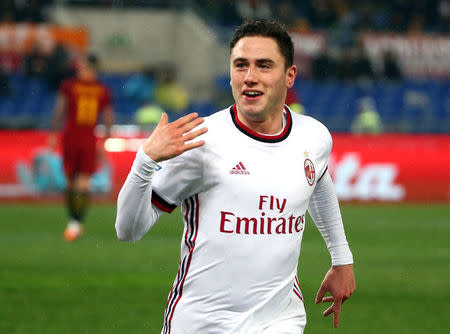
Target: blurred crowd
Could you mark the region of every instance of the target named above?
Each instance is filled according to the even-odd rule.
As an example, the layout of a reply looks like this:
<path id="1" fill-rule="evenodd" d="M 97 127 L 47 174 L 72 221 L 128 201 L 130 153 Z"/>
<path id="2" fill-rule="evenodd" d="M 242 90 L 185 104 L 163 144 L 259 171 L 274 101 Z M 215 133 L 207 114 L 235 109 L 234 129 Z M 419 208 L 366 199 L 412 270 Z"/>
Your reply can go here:
<path id="1" fill-rule="evenodd" d="M 137 7 L 142 9 L 157 8 L 168 8 L 180 10 L 188 7 L 195 10 L 213 27 L 220 31 L 232 31 L 233 27 L 248 19 L 276 19 L 288 26 L 291 31 L 303 32 L 314 31 L 324 32 L 327 36 L 327 47 L 310 60 L 306 74 L 302 72 L 302 76 L 320 81 L 329 80 L 364 82 L 379 80 L 402 80 L 405 76 L 395 53 L 385 52 L 382 61 L 375 69 L 358 37 L 361 32 L 398 32 L 411 35 L 424 32 L 448 35 L 450 19 L 450 0 L 311 0 L 300 1 L 296 0 L 192 0 L 186 1 L 174 0 L 2 0 L 0 3 L 0 24 L 19 23 L 51 23 L 51 19 L 48 15 L 48 6 L 59 4 L 70 6 L 95 6 L 105 8 Z M 176 68 L 169 64 L 143 68 L 131 76 L 124 88 L 124 95 L 139 105 L 136 120 L 139 124 L 154 123 L 163 110 L 178 114 L 189 106 L 190 100 L 186 90 L 178 81 Z M 27 54 L 19 56 L 10 50 L 0 49 L 0 96 L 9 96 L 13 93 L 9 87 L 8 76 L 12 73 L 20 73 L 30 79 L 38 78 L 42 80 L 51 92 L 56 92 L 62 80 L 74 74 L 76 56 L 60 44 L 38 42 Z"/>
<path id="2" fill-rule="evenodd" d="M 30 22 L 39 23 L 46 22 L 47 18 L 45 12 L 46 6 L 52 4 L 55 0 L 2 0 L 0 3 L 0 23 L 19 22 Z"/>
<path id="3" fill-rule="evenodd" d="M 159 7 L 183 8 L 188 7 L 195 8 L 206 17 L 218 24 L 223 25 L 234 26 L 246 19 L 253 18 L 279 19 L 292 29 L 339 29 L 414 32 L 425 31 L 447 33 L 449 29 L 450 19 L 450 0 L 376 0 L 307 0 L 303 1 L 289 0 L 192 0 L 188 1 L 174 0 L 84 0 L 2 0 L 0 6 L 0 21 L 9 21 L 22 22 L 26 21 L 41 22 L 46 21 L 45 6 L 57 3 L 62 3 L 68 5 L 84 5 L 108 7 L 142 7 L 146 8 Z"/>
<path id="4" fill-rule="evenodd" d="M 233 25 L 247 18 L 274 18 L 280 20 L 293 29 L 346 29 L 359 30 L 366 29 L 380 31 L 398 31 L 402 32 L 417 31 L 448 32 L 450 19 L 450 0 L 418 0 L 414 1 L 402 0 L 310 0 L 306 1 L 284 0 L 263 0 L 223 1 L 199 0 L 198 4 L 205 9 L 203 14 L 212 16 L 216 22 Z"/>

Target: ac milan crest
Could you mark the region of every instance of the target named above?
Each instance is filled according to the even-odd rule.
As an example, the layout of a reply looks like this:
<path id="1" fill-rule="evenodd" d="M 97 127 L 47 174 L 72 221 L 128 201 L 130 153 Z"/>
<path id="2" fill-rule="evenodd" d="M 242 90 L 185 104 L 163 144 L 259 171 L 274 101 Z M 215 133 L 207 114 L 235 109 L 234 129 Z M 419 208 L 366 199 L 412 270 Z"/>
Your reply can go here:
<path id="1" fill-rule="evenodd" d="M 305 175 L 308 183 L 311 187 L 314 184 L 316 172 L 315 174 L 315 168 L 311 160 L 309 159 L 305 159 L 304 165 Z"/>

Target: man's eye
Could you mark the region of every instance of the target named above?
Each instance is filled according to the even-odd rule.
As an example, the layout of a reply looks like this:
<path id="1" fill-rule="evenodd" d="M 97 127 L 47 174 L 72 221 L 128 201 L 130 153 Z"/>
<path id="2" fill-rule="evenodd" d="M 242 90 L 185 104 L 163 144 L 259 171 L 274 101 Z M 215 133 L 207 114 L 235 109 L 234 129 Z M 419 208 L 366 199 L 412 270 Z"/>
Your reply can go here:
<path id="1" fill-rule="evenodd" d="M 270 66 L 266 64 L 262 64 L 261 63 L 260 68 L 266 69 L 270 68 Z"/>
<path id="2" fill-rule="evenodd" d="M 236 64 L 236 67 L 239 68 L 244 68 L 245 66 L 245 64 L 243 63 L 240 63 Z"/>

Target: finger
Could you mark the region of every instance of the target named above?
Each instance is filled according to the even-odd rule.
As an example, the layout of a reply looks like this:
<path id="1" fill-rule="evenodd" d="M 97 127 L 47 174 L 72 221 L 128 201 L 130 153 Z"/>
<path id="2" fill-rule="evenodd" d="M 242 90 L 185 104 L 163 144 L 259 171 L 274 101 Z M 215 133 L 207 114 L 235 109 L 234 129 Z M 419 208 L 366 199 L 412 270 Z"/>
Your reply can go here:
<path id="1" fill-rule="evenodd" d="M 326 317 L 332 313 L 333 313 L 333 305 L 332 305 L 323 312 L 323 316 Z"/>
<path id="2" fill-rule="evenodd" d="M 186 143 L 184 147 L 184 152 L 185 152 L 192 149 L 199 147 L 205 144 L 205 141 L 201 140 L 193 142 L 187 143 Z"/>
<path id="3" fill-rule="evenodd" d="M 317 304 L 321 301 L 327 291 L 327 288 L 323 285 L 322 284 L 319 290 L 316 295 L 315 302 Z"/>
<path id="4" fill-rule="evenodd" d="M 192 140 L 201 135 L 207 132 L 209 130 L 205 127 L 202 128 L 197 130 L 189 133 L 184 136 L 184 139 L 186 142 Z"/>
<path id="5" fill-rule="evenodd" d="M 332 306 L 333 306 L 334 320 L 334 327 L 337 328 L 339 324 L 340 315 L 341 311 L 341 301 L 335 301 Z"/>
<path id="6" fill-rule="evenodd" d="M 323 298 L 322 298 L 321 302 L 327 303 L 328 302 L 332 302 L 334 301 L 334 297 L 332 296 L 327 296 Z"/>
<path id="7" fill-rule="evenodd" d="M 198 113 L 191 113 L 189 114 L 184 116 L 178 119 L 171 124 L 173 124 L 177 127 L 182 127 L 186 124 L 190 122 L 198 117 Z"/>
<path id="8" fill-rule="evenodd" d="M 204 122 L 204 119 L 200 117 L 195 119 L 194 119 L 187 123 L 181 127 L 182 132 L 185 133 L 190 131 L 196 127 Z"/>

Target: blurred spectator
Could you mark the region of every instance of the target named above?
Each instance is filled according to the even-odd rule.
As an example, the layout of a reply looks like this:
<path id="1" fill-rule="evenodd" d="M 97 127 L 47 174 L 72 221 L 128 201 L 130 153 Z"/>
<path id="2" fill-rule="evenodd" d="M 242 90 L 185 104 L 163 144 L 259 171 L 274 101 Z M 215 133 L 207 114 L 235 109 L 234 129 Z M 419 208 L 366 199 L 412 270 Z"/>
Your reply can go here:
<path id="1" fill-rule="evenodd" d="M 401 69 L 392 51 L 388 51 L 384 53 L 383 58 L 383 78 L 390 80 L 399 80 L 403 77 Z"/>
<path id="2" fill-rule="evenodd" d="M 440 32 L 447 33 L 449 32 L 450 28 L 450 0 L 439 0 L 437 6 L 437 28 Z"/>
<path id="3" fill-rule="evenodd" d="M 160 75 L 155 91 L 155 102 L 169 113 L 176 113 L 172 116 L 176 117 L 178 113 L 179 114 L 186 110 L 190 103 L 188 94 L 186 90 L 177 79 L 177 75 L 176 70 L 173 66 L 169 65 L 170 66 L 164 66 L 161 68 Z"/>
<path id="4" fill-rule="evenodd" d="M 75 75 L 75 72 L 71 57 L 68 52 L 62 44 L 56 44 L 50 41 L 40 41 L 35 46 L 31 52 L 24 57 L 24 72 L 27 77 L 43 79 L 51 91 L 56 92 L 63 80 Z"/>
<path id="5" fill-rule="evenodd" d="M 0 23 L 9 23 L 14 22 L 15 18 L 14 1 L 15 0 L 4 0 L 0 2 Z"/>
<path id="6" fill-rule="evenodd" d="M 22 62 L 22 58 L 19 54 L 19 53 L 13 50 L 9 49 L 4 49 L 0 48 L 0 71 L 2 71 L 7 74 L 18 71 L 21 69 Z"/>
<path id="7" fill-rule="evenodd" d="M 60 85 L 63 80 L 70 77 L 74 76 L 75 72 L 71 57 L 66 49 L 63 45 L 58 43 L 52 50 L 48 57 L 46 73 L 44 75 L 50 90 L 56 92 Z"/>
<path id="8" fill-rule="evenodd" d="M 333 57 L 332 57 L 330 49 L 326 48 L 321 52 L 312 60 L 311 69 L 312 77 L 315 79 L 320 80 L 335 79 L 337 76 L 337 65 Z"/>
<path id="9" fill-rule="evenodd" d="M 375 74 L 370 61 L 364 48 L 360 43 L 354 49 L 352 64 L 354 71 L 356 79 L 363 80 L 375 80 Z"/>
<path id="10" fill-rule="evenodd" d="M 392 0 L 390 7 L 390 13 L 391 11 L 390 20 L 390 29 L 402 32 L 406 31 L 409 25 L 408 20 L 411 16 L 411 2 L 408 0 Z"/>
<path id="11" fill-rule="evenodd" d="M 43 8 L 45 4 L 52 2 L 48 0 L 14 0 L 15 10 L 15 20 L 19 22 L 28 22 L 41 23 L 47 21 Z"/>
<path id="12" fill-rule="evenodd" d="M 331 27 L 336 24 L 337 20 L 337 14 L 332 5 L 331 0 L 312 0 L 308 1 L 307 16 L 310 20 L 312 26 L 319 28 L 327 28 Z"/>
<path id="13" fill-rule="evenodd" d="M 269 4 L 267 0 L 242 0 L 235 3 L 236 8 L 239 15 L 243 21 L 247 20 L 256 19 L 270 19 L 272 16 L 272 11 Z"/>
<path id="14" fill-rule="evenodd" d="M 378 134 L 383 132 L 383 125 L 380 116 L 376 110 L 375 103 L 373 99 L 369 97 L 364 97 L 359 100 L 358 106 L 358 113 L 352 122 L 351 127 L 351 131 L 356 134 L 364 134 L 362 133 L 371 134 Z"/>
<path id="15" fill-rule="evenodd" d="M 33 48 L 31 52 L 25 55 L 24 60 L 24 73 L 27 77 L 32 78 L 45 78 L 48 68 L 48 64 L 53 45 L 52 46 L 49 42 L 39 41 Z"/>
<path id="16" fill-rule="evenodd" d="M 353 80 L 357 77 L 357 73 L 355 70 L 353 59 L 352 50 L 343 50 L 340 54 L 338 61 L 337 68 L 337 77 L 339 80 L 348 81 Z"/>
<path id="17" fill-rule="evenodd" d="M 240 23 L 241 19 L 238 14 L 235 5 L 233 1 L 221 0 L 197 0 L 198 9 L 201 13 L 203 17 L 210 18 L 213 23 L 225 26 L 234 26 Z"/>
<path id="18" fill-rule="evenodd" d="M 277 20 L 281 22 L 287 26 L 289 28 L 294 28 L 297 23 L 299 16 L 297 12 L 294 4 L 293 1 L 289 0 L 285 0 L 283 1 L 277 1 L 277 2 L 273 4 L 274 8 L 274 12 Z"/>
<path id="19" fill-rule="evenodd" d="M 150 102 L 139 107 L 136 112 L 135 117 L 136 122 L 143 131 L 150 131 L 154 129 L 160 120 L 162 115 L 166 111 L 158 105 Z"/>
<path id="20" fill-rule="evenodd" d="M 140 106 L 148 103 L 154 100 L 155 88 L 155 69 L 151 66 L 147 65 L 140 71 L 134 74 L 129 78 L 125 84 L 124 89 L 124 95 L 135 102 Z"/>
<path id="21" fill-rule="evenodd" d="M 9 77 L 0 69 L 0 97 L 6 97 L 10 95 L 11 94 L 9 81 Z"/>

